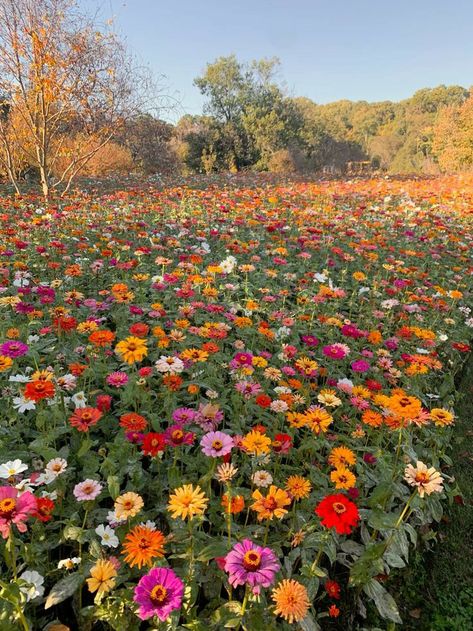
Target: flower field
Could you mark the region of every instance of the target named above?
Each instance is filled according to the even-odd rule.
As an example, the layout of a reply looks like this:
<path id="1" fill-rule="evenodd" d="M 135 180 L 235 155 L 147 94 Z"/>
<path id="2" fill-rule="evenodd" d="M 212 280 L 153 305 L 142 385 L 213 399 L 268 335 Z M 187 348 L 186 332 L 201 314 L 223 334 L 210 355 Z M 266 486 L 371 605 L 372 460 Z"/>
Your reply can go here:
<path id="1" fill-rule="evenodd" d="M 3 198 L 0 214 L 0 532 L 1 536 L 0 629 L 217 629 L 362 629 L 367 610 L 391 623 L 403 624 L 387 583 L 390 573 L 406 566 L 417 541 L 441 520 L 445 506 L 460 492 L 450 471 L 449 444 L 455 431 L 455 380 L 470 353 L 473 330 L 473 184 L 459 178 L 278 184 L 260 179 L 233 178 L 156 189 L 146 185 L 119 192 L 78 195 L 46 209 L 37 198 Z"/>

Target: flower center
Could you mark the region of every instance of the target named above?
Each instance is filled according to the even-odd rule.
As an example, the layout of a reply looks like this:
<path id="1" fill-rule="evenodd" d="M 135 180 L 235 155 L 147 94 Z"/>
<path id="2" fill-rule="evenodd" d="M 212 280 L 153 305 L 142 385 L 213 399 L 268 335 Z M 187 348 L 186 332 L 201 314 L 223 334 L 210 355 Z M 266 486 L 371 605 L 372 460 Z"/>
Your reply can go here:
<path id="1" fill-rule="evenodd" d="M 417 472 L 415 479 L 417 483 L 423 484 L 427 483 L 429 480 L 429 476 L 427 472 Z"/>
<path id="2" fill-rule="evenodd" d="M 339 502 L 335 502 L 333 505 L 333 510 L 338 514 L 343 514 L 347 510 L 345 505 L 343 503 Z"/>
<path id="3" fill-rule="evenodd" d="M 16 502 L 14 498 L 6 498 L 0 501 L 0 513 L 3 517 L 11 515 L 11 514 L 15 508 L 16 504 Z"/>
<path id="4" fill-rule="evenodd" d="M 270 511 L 274 511 L 277 507 L 277 502 L 274 497 L 267 497 L 263 502 L 263 504 L 264 508 Z"/>
<path id="5" fill-rule="evenodd" d="M 222 449 L 223 445 L 222 441 L 221 441 L 217 439 L 212 442 L 212 448 L 218 451 Z"/>
<path id="6" fill-rule="evenodd" d="M 163 605 L 167 601 L 168 597 L 168 592 L 166 588 L 160 584 L 156 584 L 153 588 L 150 593 L 150 599 L 154 605 Z"/>
<path id="7" fill-rule="evenodd" d="M 123 503 L 123 507 L 127 510 L 131 510 L 129 509 L 133 508 L 133 501 L 131 500 L 127 500 Z"/>
<path id="8" fill-rule="evenodd" d="M 183 430 L 176 430 L 172 432 L 172 438 L 174 442 L 182 442 L 184 435 L 182 431 Z"/>
<path id="9" fill-rule="evenodd" d="M 255 571 L 259 569 L 261 565 L 261 557 L 260 553 L 255 550 L 250 550 L 245 553 L 243 560 L 243 564 L 244 568 L 248 571 Z"/>

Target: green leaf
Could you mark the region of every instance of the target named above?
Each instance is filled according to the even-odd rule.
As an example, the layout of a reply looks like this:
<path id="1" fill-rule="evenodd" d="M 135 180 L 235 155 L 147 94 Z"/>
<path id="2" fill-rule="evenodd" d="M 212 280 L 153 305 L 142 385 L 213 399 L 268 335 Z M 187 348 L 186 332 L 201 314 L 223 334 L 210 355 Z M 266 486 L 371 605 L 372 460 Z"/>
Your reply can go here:
<path id="1" fill-rule="evenodd" d="M 112 499 L 115 500 L 117 496 L 118 496 L 120 492 L 120 488 L 118 476 L 114 475 L 109 475 L 107 479 L 107 483 L 109 492 Z"/>
<path id="2" fill-rule="evenodd" d="M 82 572 L 75 572 L 63 578 L 54 585 L 46 599 L 45 606 L 45 610 L 57 604 L 62 602 L 71 596 L 80 586 L 84 579 Z"/>
<path id="3" fill-rule="evenodd" d="M 242 607 L 241 603 L 237 601 L 229 601 L 215 611 L 212 617 L 212 622 L 218 626 L 218 628 L 236 628 L 241 624 Z"/>
<path id="4" fill-rule="evenodd" d="M 205 563 L 212 559 L 226 555 L 228 551 L 228 542 L 218 541 L 210 544 L 203 548 L 200 552 L 196 558 L 196 560 Z"/>
<path id="5" fill-rule="evenodd" d="M 371 579 L 363 588 L 364 593 L 373 600 L 377 608 L 380 615 L 384 618 L 392 621 L 398 624 L 402 624 L 398 609 L 393 597 L 387 591 L 378 581 Z"/>

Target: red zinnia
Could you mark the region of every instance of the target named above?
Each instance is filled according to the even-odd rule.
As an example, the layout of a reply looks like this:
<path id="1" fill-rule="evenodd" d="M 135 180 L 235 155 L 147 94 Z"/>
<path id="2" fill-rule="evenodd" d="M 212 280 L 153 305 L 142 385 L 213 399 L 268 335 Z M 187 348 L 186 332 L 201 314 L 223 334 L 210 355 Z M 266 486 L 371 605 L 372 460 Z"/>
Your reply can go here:
<path id="1" fill-rule="evenodd" d="M 359 520 L 359 513 L 356 505 L 343 494 L 333 494 L 326 497 L 318 504 L 314 511 L 321 519 L 322 525 L 328 528 L 334 528 L 338 534 L 350 534 L 357 525 Z"/>
<path id="2" fill-rule="evenodd" d="M 24 393 L 25 398 L 36 402 L 42 399 L 50 398 L 54 396 L 55 392 L 55 388 L 53 383 L 49 381 L 42 380 L 38 380 L 27 383 Z"/>
<path id="3" fill-rule="evenodd" d="M 164 451 L 166 443 L 164 435 L 160 433 L 150 432 L 145 435 L 141 446 L 144 454 L 147 455 L 156 456 L 160 451 Z"/>
<path id="4" fill-rule="evenodd" d="M 272 443 L 273 450 L 277 453 L 281 453 L 285 454 L 288 453 L 292 446 L 292 441 L 291 437 L 287 434 L 283 433 L 276 434 Z"/>
<path id="5" fill-rule="evenodd" d="M 265 408 L 269 407 L 272 401 L 271 397 L 265 394 L 262 394 L 257 396 L 255 400 L 256 404 L 260 406 L 261 407 Z"/>
<path id="6" fill-rule="evenodd" d="M 325 582 L 325 589 L 329 597 L 333 598 L 334 599 L 340 599 L 340 586 L 338 582 L 330 579 Z"/>
<path id="7" fill-rule="evenodd" d="M 54 502 L 50 499 L 46 497 L 37 498 L 37 505 L 36 510 L 32 515 L 43 522 L 47 522 L 52 518 L 51 514 L 54 509 Z"/>
<path id="8" fill-rule="evenodd" d="M 58 331 L 70 331 L 75 329 L 77 325 L 77 321 L 74 317 L 70 316 L 61 316 L 53 320 L 53 324 Z"/>
<path id="9" fill-rule="evenodd" d="M 69 422 L 72 427 L 76 427 L 78 431 L 83 432 L 87 432 L 89 429 L 89 427 L 95 425 L 99 421 L 102 416 L 102 412 L 98 409 L 93 407 L 85 407 L 83 408 L 77 408 L 69 419 Z"/>
<path id="10" fill-rule="evenodd" d="M 130 334 L 140 338 L 143 338 L 147 336 L 149 332 L 149 327 L 148 325 L 144 323 L 138 322 L 139 323 L 135 323 L 129 327 L 129 330 Z"/>

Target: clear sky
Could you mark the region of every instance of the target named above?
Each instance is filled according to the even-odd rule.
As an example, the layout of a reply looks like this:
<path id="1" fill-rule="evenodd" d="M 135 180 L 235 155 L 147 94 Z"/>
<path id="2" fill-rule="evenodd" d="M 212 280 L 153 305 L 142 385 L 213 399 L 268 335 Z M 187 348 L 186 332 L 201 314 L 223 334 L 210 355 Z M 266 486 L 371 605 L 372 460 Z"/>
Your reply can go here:
<path id="1" fill-rule="evenodd" d="M 291 95 L 309 97 L 320 104 L 344 98 L 356 100 L 397 100 L 408 97 L 420 87 L 459 84 L 469 88 L 473 83 L 473 0 L 145 0 L 79 0 L 86 10 L 98 10 L 103 19 L 114 18 L 114 27 L 126 40 L 131 51 L 150 66 L 155 73 L 167 75 L 168 92 L 180 99 L 181 107 L 171 118 L 187 113 L 198 114 L 202 109 L 202 99 L 193 82 L 209 62 L 220 56 L 235 53 L 240 60 L 277 56 L 281 61 L 280 77 Z"/>

